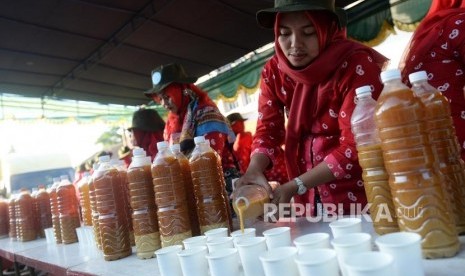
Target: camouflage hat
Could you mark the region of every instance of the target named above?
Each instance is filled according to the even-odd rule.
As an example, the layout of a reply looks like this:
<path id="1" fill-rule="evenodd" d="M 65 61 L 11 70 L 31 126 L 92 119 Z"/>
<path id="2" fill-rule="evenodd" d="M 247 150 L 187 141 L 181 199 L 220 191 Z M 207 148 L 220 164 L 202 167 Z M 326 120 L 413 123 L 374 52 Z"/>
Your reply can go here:
<path id="1" fill-rule="evenodd" d="M 128 130 L 132 131 L 132 129 L 139 129 L 145 131 L 153 132 L 163 130 L 165 126 L 165 122 L 161 117 L 156 110 L 152 109 L 138 109 L 133 115 L 132 122 L 132 126 Z"/>
<path id="2" fill-rule="evenodd" d="M 232 113 L 230 114 L 226 117 L 230 123 L 231 124 L 232 124 L 237 121 L 244 121 L 248 119 L 243 118 L 241 114 L 239 113 Z"/>
<path id="3" fill-rule="evenodd" d="M 144 92 L 146 96 L 150 97 L 150 94 L 159 93 L 171 83 L 193 83 L 198 79 L 194 77 L 188 76 L 184 69 L 182 65 L 173 63 L 171 64 L 163 65 L 153 70 L 151 76 L 153 87 L 150 89 Z"/>
<path id="4" fill-rule="evenodd" d="M 343 9 L 335 7 L 335 0 L 274 0 L 274 8 L 265 9 L 261 10 L 256 13 L 256 18 L 258 23 L 261 27 L 268 28 L 273 28 L 277 12 L 284 12 L 307 11 L 328 11 L 332 13 L 337 17 L 340 28 L 347 25 L 347 17 L 345 12 Z"/>

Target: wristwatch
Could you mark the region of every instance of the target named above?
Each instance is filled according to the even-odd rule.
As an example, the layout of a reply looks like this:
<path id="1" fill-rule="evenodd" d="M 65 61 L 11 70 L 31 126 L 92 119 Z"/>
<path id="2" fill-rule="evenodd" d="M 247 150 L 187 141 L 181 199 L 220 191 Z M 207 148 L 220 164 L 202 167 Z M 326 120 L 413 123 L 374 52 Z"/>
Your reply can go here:
<path id="1" fill-rule="evenodd" d="M 298 195 L 302 195 L 307 192 L 307 188 L 304 184 L 302 180 L 300 178 L 296 177 L 295 179 L 294 177 L 294 180 L 298 188 L 297 193 Z"/>

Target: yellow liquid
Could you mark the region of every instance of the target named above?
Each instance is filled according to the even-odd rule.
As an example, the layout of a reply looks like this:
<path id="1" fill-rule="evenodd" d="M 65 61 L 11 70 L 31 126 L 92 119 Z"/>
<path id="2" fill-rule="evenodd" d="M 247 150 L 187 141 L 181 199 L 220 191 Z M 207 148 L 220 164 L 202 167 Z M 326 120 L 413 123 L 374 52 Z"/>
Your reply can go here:
<path id="1" fill-rule="evenodd" d="M 373 145 L 357 147 L 358 152 L 359 162 L 364 171 L 362 175 L 364 182 L 364 186 L 368 201 L 370 204 L 370 213 L 376 233 L 380 235 L 393 232 L 399 232 L 395 208 L 393 201 L 392 202 L 391 190 L 389 186 L 389 176 L 384 167 L 384 161 L 380 144 Z"/>
<path id="2" fill-rule="evenodd" d="M 254 200 L 250 201 L 248 206 L 242 201 L 237 202 L 239 203 L 234 203 L 233 207 L 236 213 L 239 217 L 240 227 L 242 233 L 244 233 L 245 225 L 244 221 L 247 219 L 256 218 L 264 213 L 264 204 L 269 203 L 269 198 L 265 197 L 267 198 L 261 198 Z"/>
<path id="3" fill-rule="evenodd" d="M 422 246 L 423 256 L 427 258 L 453 257 L 459 250 L 460 246 L 451 211 L 442 183 L 444 179 L 443 175 L 438 173 L 435 161 L 435 156 L 430 144 L 424 116 L 425 106 L 407 89 L 400 89 L 388 92 L 383 96 L 384 90 L 379 98 L 375 117 L 382 145 L 385 167 L 390 176 L 389 184 L 393 201 L 397 214 L 399 229 L 403 231 L 418 233 L 422 236 Z"/>

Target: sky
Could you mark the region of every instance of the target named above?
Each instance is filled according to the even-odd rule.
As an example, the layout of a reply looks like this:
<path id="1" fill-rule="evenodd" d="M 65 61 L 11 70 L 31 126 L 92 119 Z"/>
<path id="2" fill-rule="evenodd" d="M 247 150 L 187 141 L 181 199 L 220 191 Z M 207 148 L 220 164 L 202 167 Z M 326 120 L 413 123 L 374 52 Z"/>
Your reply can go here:
<path id="1" fill-rule="evenodd" d="M 18 153 L 27 153 L 69 152 L 72 163 L 76 166 L 85 159 L 101 149 L 100 145 L 96 145 L 95 142 L 102 133 L 108 130 L 111 126 L 103 122 L 84 123 L 70 122 L 63 124 L 49 124 L 45 121 L 39 120 L 19 123 L 15 121 L 6 120 L 0 121 L 0 156 L 7 153 L 13 148 Z M 403 51 L 411 36 L 411 32 L 403 32 L 396 29 L 396 34 L 390 36 L 379 46 L 373 47 L 378 51 L 392 60 L 388 68 L 396 68 Z"/>
<path id="2" fill-rule="evenodd" d="M 399 62 L 403 52 L 406 46 L 409 41 L 412 34 L 411 32 L 406 32 L 396 29 L 396 34 L 390 35 L 384 42 L 377 46 L 373 47 L 376 50 L 391 60 L 387 69 L 392 69 L 397 68 Z"/>

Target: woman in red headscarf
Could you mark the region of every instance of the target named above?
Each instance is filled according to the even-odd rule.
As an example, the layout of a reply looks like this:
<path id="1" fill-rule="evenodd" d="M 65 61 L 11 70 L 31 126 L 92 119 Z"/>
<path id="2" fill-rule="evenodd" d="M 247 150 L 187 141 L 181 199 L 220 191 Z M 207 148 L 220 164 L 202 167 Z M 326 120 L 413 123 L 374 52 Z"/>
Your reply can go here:
<path id="1" fill-rule="evenodd" d="M 449 99 L 451 108 L 451 113 L 454 123 L 461 150 L 461 157 L 465 161 L 465 101 L 463 91 L 465 84 L 465 2 L 458 0 L 433 0 L 430 10 L 412 36 L 411 40 L 404 53 L 399 67 L 402 69 L 403 82 L 408 83 L 408 75 L 418 71 L 426 71 L 428 74 L 428 82 L 444 94 Z"/>
<path id="2" fill-rule="evenodd" d="M 276 188 L 272 194 L 274 203 L 289 203 L 293 196 L 295 203 L 303 203 L 306 209 L 306 215 L 316 215 L 315 203 L 322 202 L 327 212 L 335 212 L 339 214 L 349 214 L 351 205 L 359 204 L 362 209 L 367 203 L 353 135 L 351 129 L 350 119 L 355 106 L 355 89 L 370 84 L 373 88 L 373 96 L 377 98 L 382 88 L 379 78 L 382 66 L 386 63 L 386 58 L 370 48 L 346 38 L 345 15 L 341 9 L 334 8 L 334 0 L 325 1 L 276 1 L 275 8 L 260 11 L 256 14 L 258 22 L 262 27 L 274 28 L 275 40 L 275 55 L 266 63 L 262 72 L 261 92 L 259 98 L 259 113 L 256 132 L 254 138 L 251 161 L 246 173 L 235 185 L 258 184 L 268 188 L 262 172 L 272 164 L 279 146 L 284 140 L 287 170 L 291 180 Z M 289 120 L 285 129 L 285 115 Z"/>
<path id="3" fill-rule="evenodd" d="M 199 136 L 203 136 L 210 141 L 211 147 L 220 155 L 224 177 L 226 182 L 226 189 L 228 193 L 232 193 L 232 179 L 239 178 L 239 172 L 235 164 L 231 147 L 235 137 L 233 132 L 225 117 L 221 113 L 215 103 L 209 98 L 208 94 L 194 84 L 196 79 L 187 75 L 180 64 L 167 64 L 159 67 L 152 72 L 152 80 L 154 88 L 144 93 L 156 102 L 162 104 L 169 112 L 164 132 L 164 139 L 173 143 L 179 143 L 182 152 L 188 155 L 194 147 L 194 137 Z"/>

